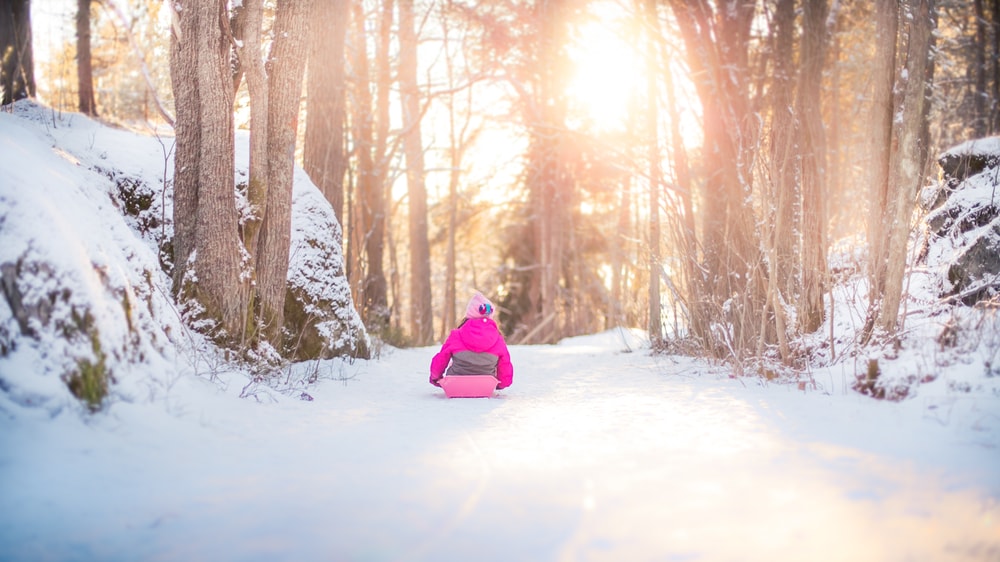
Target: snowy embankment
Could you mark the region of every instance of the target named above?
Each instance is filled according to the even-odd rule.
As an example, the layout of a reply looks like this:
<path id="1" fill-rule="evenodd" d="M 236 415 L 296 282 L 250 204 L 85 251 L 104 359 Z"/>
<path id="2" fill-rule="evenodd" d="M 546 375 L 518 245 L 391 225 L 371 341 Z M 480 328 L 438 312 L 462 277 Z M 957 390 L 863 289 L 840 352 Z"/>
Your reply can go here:
<path id="1" fill-rule="evenodd" d="M 119 404 L 85 421 L 67 412 L 50 419 L 41 410 L 21 410 L 0 435 L 0 560 L 656 560 L 996 560 L 1000 552 L 1000 436 L 994 401 L 980 397 L 939 405 L 921 399 L 883 403 L 837 387 L 808 391 L 730 378 L 723 371 L 689 359 L 654 357 L 636 344 L 637 334 L 606 333 L 547 346 L 512 348 L 516 384 L 491 399 L 447 399 L 426 381 L 426 366 L 435 349 L 387 350 L 381 359 L 350 364 L 330 361 L 298 365 L 321 375 L 308 401 L 260 393 L 261 401 L 237 399 L 243 379 L 238 373 L 216 373 L 218 386 L 196 377 L 182 377 L 156 404 Z"/>

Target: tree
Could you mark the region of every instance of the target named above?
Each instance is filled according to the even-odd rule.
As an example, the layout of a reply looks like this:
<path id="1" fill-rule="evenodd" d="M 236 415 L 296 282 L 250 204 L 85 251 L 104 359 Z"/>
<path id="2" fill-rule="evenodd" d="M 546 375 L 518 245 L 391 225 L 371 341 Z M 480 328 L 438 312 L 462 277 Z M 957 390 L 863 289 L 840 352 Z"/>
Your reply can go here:
<path id="1" fill-rule="evenodd" d="M 794 107 L 796 69 L 794 65 L 795 57 L 795 0 L 777 0 L 771 36 L 773 43 L 774 72 L 770 85 L 770 180 L 769 191 L 766 196 L 773 202 L 773 215 L 764 224 L 771 226 L 767 243 L 773 254 L 769 282 L 773 285 L 769 292 L 777 291 L 786 299 L 797 291 L 798 266 L 796 253 L 797 245 L 796 220 L 800 190 L 795 138 L 797 113 Z"/>
<path id="2" fill-rule="evenodd" d="M 352 137 L 357 159 L 356 199 L 351 209 L 350 234 L 348 241 L 349 267 L 348 274 L 356 300 L 361 306 L 361 315 L 367 327 L 382 334 L 389 325 L 388 289 L 383 265 L 385 238 L 386 204 L 385 189 L 389 156 L 387 151 L 388 143 L 391 75 L 389 58 L 392 0 L 384 0 L 379 11 L 375 54 L 376 76 L 372 83 L 367 48 L 368 42 L 363 5 L 359 2 L 352 4 L 354 57 L 352 59 L 355 93 L 351 106 Z"/>
<path id="3" fill-rule="evenodd" d="M 826 150 L 821 103 L 821 89 L 826 49 L 826 23 L 828 11 L 826 0 L 804 0 L 802 44 L 800 51 L 800 69 L 796 106 L 799 118 L 798 143 L 801 159 L 801 207 L 802 211 L 801 292 L 798 301 L 798 317 L 802 332 L 813 332 L 821 326 L 824 316 L 824 304 L 823 297 L 826 278 L 826 219 L 824 211 L 825 190 Z"/>
<path id="4" fill-rule="evenodd" d="M 788 361 L 790 354 L 787 339 L 788 328 L 784 305 L 799 291 L 801 267 L 797 252 L 801 245 L 799 213 L 801 209 L 801 145 L 797 140 L 800 116 L 794 104 L 796 76 L 795 59 L 795 0 L 778 0 L 771 26 L 772 53 L 774 73 L 769 85 L 770 145 L 767 181 L 763 182 L 763 250 L 767 254 L 766 267 L 767 284 L 764 317 L 774 317 L 774 335 L 778 342 L 782 359 Z M 757 355 L 763 355 L 767 339 L 761 336 L 756 351 Z"/>
<path id="5" fill-rule="evenodd" d="M 234 92 L 238 89 L 240 78 L 245 76 L 250 103 L 249 173 L 247 187 L 247 199 L 250 211 L 243 225 L 243 243 L 248 253 L 250 273 L 256 278 L 259 241 L 264 215 L 267 205 L 269 173 L 268 135 L 268 120 L 269 88 L 262 50 L 263 5 L 261 0 L 247 0 L 235 9 L 231 25 L 235 41 L 238 64 L 234 81 Z M 255 292 L 251 291 L 248 297 L 248 330 L 255 334 L 259 307 Z"/>
<path id="6" fill-rule="evenodd" d="M 886 248 L 885 215 L 889 198 L 889 183 L 891 159 L 890 147 L 893 113 L 893 89 L 895 72 L 896 40 L 898 25 L 898 3 L 894 1 L 876 3 L 876 47 L 873 71 L 873 91 L 870 122 L 870 152 L 872 159 L 870 187 L 868 231 L 867 235 L 869 251 L 869 291 L 870 303 L 869 320 L 872 328 L 884 289 L 886 262 Z"/>
<path id="7" fill-rule="evenodd" d="M 225 1 L 177 0 L 171 4 L 177 24 L 172 28 L 170 66 L 177 114 L 174 189 L 174 290 L 180 299 L 197 304 L 190 312 L 198 317 L 214 321 L 221 330 L 216 336 L 226 341 L 239 342 L 243 335 L 246 287 L 242 279 L 241 246 L 238 238 L 233 165 L 234 143 L 231 79 L 228 62 L 229 44 L 221 25 L 225 8 Z"/>
<path id="8" fill-rule="evenodd" d="M 875 88 L 872 148 L 876 164 L 872 182 L 868 236 L 870 257 L 870 305 L 864 333 L 866 339 L 872 336 L 876 327 L 888 333 L 895 331 L 903 293 L 903 281 L 907 258 L 907 243 L 916 197 L 923 180 L 926 156 L 925 123 L 929 106 L 927 84 L 931 63 L 931 44 L 935 18 L 933 0 L 907 0 L 901 7 L 888 3 L 879 3 L 876 9 L 879 37 L 876 47 Z M 896 73 L 897 33 L 902 19 L 902 37 L 906 42 L 903 71 Z M 894 92 L 902 92 L 898 108 L 894 101 Z"/>
<path id="9" fill-rule="evenodd" d="M 691 296 L 692 316 L 701 318 L 692 321 L 692 327 L 704 330 L 694 334 L 714 353 L 740 360 L 753 352 L 769 333 L 772 339 L 776 331 L 764 311 L 767 298 L 763 258 L 751 202 L 751 149 L 757 145 L 750 112 L 748 80 L 748 60 L 749 36 L 756 8 L 755 2 L 743 2 L 716 10 L 707 1 L 687 2 L 678 0 L 671 4 L 683 38 L 694 83 L 703 111 L 703 166 L 706 171 L 702 197 L 702 279 L 693 283 L 705 289 Z M 727 328 L 713 331 L 712 326 Z"/>
<path id="10" fill-rule="evenodd" d="M 474 98 L 474 82 L 473 71 L 469 64 L 469 50 L 476 45 L 470 45 L 471 34 L 460 27 L 453 36 L 448 16 L 456 10 L 455 3 L 450 0 L 441 6 L 441 20 L 444 54 L 446 89 L 442 97 L 446 107 L 448 130 L 448 144 L 446 161 L 448 165 L 448 193 L 445 205 L 447 215 L 445 235 L 445 277 L 440 338 L 444 340 L 457 321 L 457 266 L 456 261 L 460 198 L 459 187 L 462 179 L 465 156 L 482 130 L 482 125 L 474 126 L 473 102 Z M 459 105 L 459 94 L 464 94 L 464 108 Z M 462 85 L 455 75 L 461 71 Z M 456 68 L 458 62 L 466 62 Z"/>
<path id="11" fill-rule="evenodd" d="M 281 344 L 290 248 L 292 187 L 297 128 L 306 57 L 305 48 L 312 2 L 308 0 L 278 0 L 274 28 L 274 38 L 266 66 L 268 79 L 267 126 L 267 190 L 266 207 L 263 212 L 260 239 L 256 250 L 257 276 L 257 294 L 259 298 L 260 317 L 267 339 L 275 346 Z"/>
<path id="12" fill-rule="evenodd" d="M 562 87 L 565 82 L 567 25 L 574 6 L 565 0 L 536 0 L 521 11 L 519 44 L 500 43 L 502 48 L 519 50 L 515 56 L 500 54 L 516 61 L 507 70 L 511 76 L 511 83 L 518 92 L 521 116 L 529 138 L 523 182 L 527 191 L 525 207 L 519 211 L 526 219 L 510 231 L 506 256 L 513 264 L 506 280 L 507 294 L 500 304 L 507 311 L 502 317 L 515 341 L 527 343 L 549 343 L 565 337 L 571 307 L 566 306 L 575 268 L 571 258 L 571 240 L 574 235 L 574 180 L 570 162 L 572 147 L 566 125 L 567 99 Z M 502 34 L 501 30 L 488 28 L 488 32 Z"/>
<path id="13" fill-rule="evenodd" d="M 298 116 L 305 66 L 308 24 L 313 2 L 281 0 L 276 6 L 272 41 L 266 64 L 261 57 L 263 9 L 261 0 L 247 0 L 232 19 L 239 64 L 234 82 L 238 86 L 240 73 L 246 76 L 251 107 L 250 136 L 250 170 L 247 193 L 251 214 L 244 223 L 243 238 L 249 256 L 250 270 L 254 282 L 248 301 L 248 330 L 256 337 L 259 327 L 263 337 L 279 350 L 284 342 L 283 329 L 290 246 L 292 185 Z"/>
<path id="14" fill-rule="evenodd" d="M 992 74 L 993 80 L 991 94 L 991 115 L 990 120 L 992 133 L 996 133 L 1000 132 L 1000 0 L 992 0 L 991 7 L 992 20 L 990 26 L 992 29 L 992 42 L 989 48 L 990 58 L 992 61 Z"/>
<path id="15" fill-rule="evenodd" d="M 907 244 L 915 201 L 923 180 L 925 167 L 921 139 L 928 108 L 926 79 L 931 58 L 931 39 L 935 21 L 933 0 L 906 0 L 907 17 L 904 26 L 907 38 L 905 73 L 901 76 L 903 96 L 900 123 L 893 128 L 892 142 L 891 173 L 886 205 L 883 211 L 887 228 L 886 269 L 878 321 L 880 328 L 891 333 L 897 327 L 899 311 L 903 294 L 903 281 L 907 260 Z"/>
<path id="16" fill-rule="evenodd" d="M 649 309 L 648 330 L 653 347 L 660 346 L 662 339 L 660 285 L 662 268 L 660 252 L 660 241 L 661 237 L 659 212 L 661 183 L 660 164 L 661 158 L 659 152 L 657 98 L 657 43 L 651 32 L 647 40 L 647 134 L 649 170 Z M 658 19 L 655 0 L 646 0 L 643 7 L 651 24 L 655 26 Z"/>
<path id="17" fill-rule="evenodd" d="M 417 49 L 418 45 L 413 7 L 413 0 L 399 0 L 399 23 L 400 51 L 398 71 L 403 117 L 403 142 L 405 155 L 409 205 L 409 226 L 411 335 L 416 345 L 428 345 L 434 338 L 431 293 L 430 250 L 428 236 L 427 192 L 425 183 L 423 145 L 421 137 L 421 121 L 420 94 L 417 82 Z"/>
<path id="18" fill-rule="evenodd" d="M 344 177 L 348 162 L 345 146 L 344 128 L 346 91 L 345 43 L 350 14 L 348 0 L 334 0 L 313 2 L 312 22 L 326 22 L 330 25 L 310 25 L 310 44 L 308 57 L 307 90 L 307 107 L 303 159 L 303 167 L 314 183 L 324 194 L 333 208 L 339 222 L 344 225 Z"/>
<path id="19" fill-rule="evenodd" d="M 18 100 L 35 96 L 35 88 L 31 22 L 30 13 L 30 0 L 9 0 L 0 5 L 0 89 L 3 93 L 0 97 L 0 105 L 6 105 Z"/>
<path id="20" fill-rule="evenodd" d="M 96 117 L 97 111 L 93 85 L 93 73 L 91 55 L 90 9 L 92 0 L 78 0 L 76 19 L 77 47 L 78 104 L 79 112 Z"/>

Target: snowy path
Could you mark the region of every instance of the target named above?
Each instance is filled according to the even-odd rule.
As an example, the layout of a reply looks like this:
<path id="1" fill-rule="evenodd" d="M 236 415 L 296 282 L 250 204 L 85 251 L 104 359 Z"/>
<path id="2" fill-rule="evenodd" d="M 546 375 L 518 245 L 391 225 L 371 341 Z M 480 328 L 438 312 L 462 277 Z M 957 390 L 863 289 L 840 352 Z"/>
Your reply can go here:
<path id="1" fill-rule="evenodd" d="M 996 417 L 995 403 L 964 405 L 967 415 L 947 414 L 924 403 L 881 404 L 850 394 L 801 393 L 784 387 L 763 388 L 720 377 L 684 359 L 650 358 L 646 352 L 622 353 L 608 335 L 579 339 L 568 345 L 512 349 L 516 384 L 492 400 L 448 400 L 426 382 L 426 366 L 434 349 L 396 350 L 380 361 L 351 367 L 358 376 L 347 382 L 326 380 L 310 390 L 316 401 L 260 405 L 216 392 L 208 383 L 185 378 L 171 392 L 168 406 L 117 404 L 110 414 L 84 426 L 66 414 L 44 423 L 22 416 L 0 435 L 0 560 L 985 560 L 1000 560 L 1000 457 L 995 431 L 977 432 L 962 425 L 977 416 Z"/>

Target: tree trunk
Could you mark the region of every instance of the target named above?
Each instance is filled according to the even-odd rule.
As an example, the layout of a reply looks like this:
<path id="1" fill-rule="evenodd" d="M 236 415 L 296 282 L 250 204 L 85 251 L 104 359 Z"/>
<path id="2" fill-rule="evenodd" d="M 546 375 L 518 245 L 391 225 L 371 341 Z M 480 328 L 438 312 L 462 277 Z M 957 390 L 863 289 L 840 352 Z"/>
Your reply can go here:
<path id="1" fill-rule="evenodd" d="M 388 147 L 391 77 L 390 48 L 393 6 L 393 0 L 381 0 L 375 58 L 375 103 L 374 107 L 375 133 L 372 149 L 372 166 L 369 176 L 368 188 L 362 192 L 363 212 L 368 214 L 365 222 L 369 227 L 365 240 L 365 253 L 367 260 L 367 274 L 364 281 L 362 298 L 364 319 L 378 333 L 383 333 L 389 325 L 391 315 L 388 305 L 388 289 L 383 260 L 386 234 L 386 216 L 387 204 L 385 195 L 389 161 Z"/>
<path id="2" fill-rule="evenodd" d="M 649 308 L 648 327 L 649 338 L 655 350 L 661 343 L 663 338 L 661 318 L 662 314 L 660 294 L 661 271 L 660 240 L 661 236 L 659 211 L 660 207 L 660 159 L 658 133 L 657 89 L 656 85 L 658 72 L 657 49 L 655 36 L 650 32 L 646 48 L 647 68 L 646 78 L 647 86 L 647 136 L 649 175 Z M 658 21 L 655 0 L 646 0 L 645 7 L 650 28 Z"/>
<path id="3" fill-rule="evenodd" d="M 356 174 L 354 178 L 352 191 L 347 192 L 347 208 L 349 233 L 347 247 L 348 264 L 347 271 L 354 302 L 359 304 L 362 318 L 367 323 L 367 306 L 364 300 L 364 284 L 367 274 L 367 267 L 365 263 L 365 242 L 370 235 L 370 210 L 366 208 L 366 195 L 372 188 L 375 170 L 372 159 L 373 143 L 373 106 L 371 89 L 364 8 L 360 2 L 352 2 L 351 6 L 352 22 L 352 68 L 354 93 L 350 107 L 351 111 L 350 120 L 353 151 L 356 155 Z M 352 172 L 349 166 L 348 173 Z"/>
<path id="4" fill-rule="evenodd" d="M 893 109 L 893 87 L 895 75 L 896 41 L 898 25 L 898 5 L 896 0 L 876 3 L 876 48 L 874 66 L 872 70 L 873 90 L 870 148 L 872 174 L 870 192 L 868 230 L 868 237 L 870 268 L 869 292 L 870 306 L 868 325 L 865 331 L 869 334 L 878 313 L 884 289 L 886 259 L 888 186 L 889 182 Z"/>
<path id="5" fill-rule="evenodd" d="M 354 301 L 361 303 L 361 315 L 370 330 L 382 334 L 389 324 L 389 313 L 387 301 L 387 284 L 384 272 L 383 253 L 385 238 L 385 215 L 384 184 L 386 165 L 386 145 L 388 130 L 390 71 L 389 62 L 389 44 L 391 21 L 391 3 L 387 0 L 380 10 L 378 37 L 376 43 L 376 77 L 377 101 L 373 104 L 367 52 L 364 47 L 367 43 L 363 7 L 360 2 L 353 5 L 354 13 L 356 56 L 354 67 L 356 94 L 353 117 L 355 145 L 358 161 L 357 194 L 349 244 L 349 253 L 354 263 L 351 273 L 352 286 L 356 292 Z"/>
<path id="6" fill-rule="evenodd" d="M 413 9 L 413 0 L 399 0 L 399 25 L 400 47 L 398 77 L 402 102 L 403 117 L 402 121 L 409 204 L 410 297 L 411 323 L 410 329 L 415 346 L 429 345 L 434 339 L 431 287 L 430 253 L 428 235 L 427 193 L 424 176 L 424 161 L 420 119 L 421 115 L 419 91 L 417 81 L 417 39 Z"/>
<path id="7" fill-rule="evenodd" d="M 78 108 L 81 113 L 92 116 L 97 116 L 97 111 L 93 85 L 93 76 L 91 54 L 91 43 L 90 12 L 91 0 L 78 0 L 76 18 L 77 54 L 78 100 Z"/>
<path id="8" fill-rule="evenodd" d="M 973 8 L 975 20 L 975 38 L 971 45 L 974 51 L 974 94 L 973 98 L 974 116 L 972 125 L 973 133 L 977 139 L 987 135 L 989 128 L 989 114 L 987 101 L 990 97 L 987 88 L 987 74 L 989 70 L 986 61 L 986 55 L 988 47 L 987 40 L 987 22 L 984 12 L 983 0 L 973 0 Z"/>
<path id="9" fill-rule="evenodd" d="M 800 208 L 801 147 L 796 141 L 796 132 L 801 115 L 794 106 L 796 71 L 794 63 L 795 9 L 794 0 L 777 0 L 774 19 L 774 75 L 771 86 L 770 169 L 770 180 L 764 182 L 764 250 L 767 254 L 767 304 L 759 323 L 762 335 L 771 330 L 778 342 L 782 360 L 787 361 L 790 355 L 787 339 L 788 324 L 784 305 L 799 291 L 799 274 L 801 270 L 797 250 L 799 246 L 801 223 L 797 220 Z M 759 337 L 756 354 L 762 357 L 769 338 Z M 768 326 L 768 317 L 774 317 L 773 331 Z"/>
<path id="10" fill-rule="evenodd" d="M 826 0 L 804 0 L 803 32 L 800 59 L 801 66 L 797 105 L 800 122 L 799 143 L 801 158 L 802 205 L 801 290 L 798 301 L 798 317 L 801 330 L 808 333 L 818 330 L 824 319 L 824 297 L 826 274 L 826 220 L 823 204 L 826 194 L 825 184 L 826 150 L 821 103 L 821 90 L 826 48 L 826 20 L 828 12 Z"/>
<path id="11" fill-rule="evenodd" d="M 775 11 L 774 75 L 772 79 L 770 109 L 772 115 L 770 156 L 771 192 L 768 197 L 773 203 L 773 214 L 771 219 L 765 221 L 765 228 L 770 228 L 767 244 L 773 247 L 775 257 L 774 274 L 768 278 L 783 298 L 789 298 L 798 292 L 799 286 L 797 278 L 799 272 L 797 250 L 799 240 L 796 217 L 798 211 L 797 204 L 800 198 L 799 181 L 799 168 L 800 162 L 796 141 L 797 120 L 802 116 L 793 106 L 796 77 L 794 64 L 795 0 L 778 0 Z"/>
<path id="12" fill-rule="evenodd" d="M 991 25 L 992 29 L 992 44 L 990 49 L 992 64 L 991 72 L 992 76 L 990 134 L 997 134 L 1000 130 L 1000 0 L 993 0 L 991 9 L 992 17 Z"/>
<path id="13" fill-rule="evenodd" d="M 836 198 L 840 196 L 844 191 L 842 178 L 846 175 L 843 169 L 847 160 L 842 140 L 842 131 L 850 129 L 843 126 L 842 119 L 833 119 L 829 126 L 829 133 L 827 145 L 827 170 L 826 179 L 827 195 L 824 200 L 824 214 L 829 222 L 832 215 L 831 206 L 837 204 Z M 841 57 L 841 41 L 840 37 L 843 19 L 840 15 L 838 3 L 833 5 L 834 9 L 838 12 L 832 14 L 827 22 L 831 24 L 829 46 L 831 52 L 828 58 L 831 61 L 839 61 Z M 833 100 L 830 105 L 838 111 L 842 94 L 842 76 L 841 65 L 833 62 L 831 72 L 829 99 Z"/>
<path id="14" fill-rule="evenodd" d="M 200 160 L 201 128 L 198 75 L 196 71 L 199 56 L 194 37 L 198 30 L 197 13 L 192 10 L 182 19 L 178 13 L 174 12 L 175 25 L 171 26 L 170 62 L 172 90 L 175 101 L 175 161 L 173 183 L 174 195 L 173 214 L 174 226 L 173 249 L 173 293 L 176 298 L 181 296 L 184 280 L 190 265 L 189 260 L 194 250 L 198 201 L 198 165 Z"/>
<path id="15" fill-rule="evenodd" d="M 533 251 L 529 287 L 529 310 L 523 321 L 535 334 L 528 343 L 553 343 L 562 337 L 563 295 L 559 287 L 564 269 L 565 250 L 564 237 L 569 235 L 572 225 L 569 213 L 572 187 L 571 178 L 565 167 L 562 132 L 565 128 L 565 100 L 562 94 L 558 71 L 566 21 L 563 13 L 567 7 L 565 0 L 539 0 L 535 5 L 535 16 L 539 24 L 538 78 L 536 100 L 541 113 L 532 120 L 527 185 L 530 193 Z"/>
<path id="16" fill-rule="evenodd" d="M 194 298 L 202 306 L 201 316 L 216 320 L 223 331 L 218 337 L 234 343 L 242 338 L 245 290 L 241 278 L 240 255 L 235 204 L 233 163 L 234 149 L 231 77 L 229 69 L 229 43 L 223 34 L 221 24 L 225 15 L 225 2 L 201 2 L 177 0 L 172 5 L 180 22 L 171 40 L 171 72 L 177 109 L 175 169 L 175 288 L 182 296 Z"/>
<path id="17" fill-rule="evenodd" d="M 905 83 L 901 123 L 897 128 L 896 153 L 892 159 L 892 172 L 889 196 L 889 241 L 887 251 L 887 266 L 883 302 L 879 318 L 880 327 L 887 332 L 895 331 L 902 295 L 903 279 L 907 261 L 907 244 L 915 201 L 923 180 L 924 163 L 921 158 L 920 138 L 928 104 L 925 78 L 931 54 L 930 43 L 935 19 L 932 13 L 934 9 L 933 0 L 908 0 L 908 22 L 907 79 Z"/>
<path id="18" fill-rule="evenodd" d="M 274 27 L 274 37 L 267 65 L 268 75 L 267 152 L 268 165 L 267 186 L 267 203 L 263 218 L 257 255 L 257 286 L 261 318 L 267 339 L 278 349 L 281 344 L 290 247 L 292 191 L 297 127 L 305 65 L 305 51 L 311 5 L 310 0 L 278 0 Z"/>
<path id="19" fill-rule="evenodd" d="M 252 260 L 251 265 L 255 267 L 259 233 L 267 200 L 268 185 L 267 122 L 269 97 L 268 92 L 268 82 L 263 60 L 261 31 L 263 23 L 263 11 L 262 0 L 244 0 L 242 7 L 243 17 L 239 18 L 242 25 L 233 31 L 239 40 L 238 54 L 247 83 L 251 109 L 248 196 L 252 213 L 244 225 L 244 243 Z"/>
<path id="20" fill-rule="evenodd" d="M 671 149 L 670 155 L 680 204 L 674 208 L 683 215 L 674 223 L 675 237 L 685 257 L 682 261 L 682 273 L 686 308 L 689 312 L 692 304 L 700 302 L 703 289 L 701 270 L 698 258 L 698 235 L 693 202 L 693 188 L 687 151 L 681 131 L 681 117 L 677 102 L 673 73 L 666 69 L 663 73 L 665 84 L 666 107 L 670 121 Z M 707 332 L 707 327 L 693 324 L 703 320 L 702 315 L 693 315 L 689 313 L 687 318 L 690 333 L 702 334 Z M 670 60 L 665 44 L 661 44 L 661 60 Z M 675 299 L 681 296 L 675 294 Z"/>
<path id="21" fill-rule="evenodd" d="M 447 102 L 449 137 L 449 155 L 450 163 L 447 207 L 448 211 L 446 254 L 445 296 L 442 316 L 441 339 L 444 340 L 457 323 L 456 302 L 457 298 L 456 233 L 458 226 L 459 185 L 461 180 L 463 159 L 466 150 L 470 144 L 469 128 L 471 123 L 471 112 L 467 111 L 461 127 L 458 122 L 455 106 L 455 95 L 457 87 L 455 79 L 454 55 L 448 50 L 444 56 L 447 79 Z M 442 19 L 442 31 L 446 47 L 450 45 L 448 21 L 446 17 Z M 471 101 L 472 91 L 471 87 L 466 90 L 469 97 L 468 107 L 472 106 Z"/>
<path id="22" fill-rule="evenodd" d="M 268 155 L 268 85 L 261 48 L 261 32 L 263 20 L 262 0 L 244 0 L 238 16 L 234 17 L 233 33 L 237 40 L 237 49 L 241 72 L 246 78 L 250 104 L 249 172 L 247 188 L 247 196 L 250 212 L 243 225 L 243 241 L 249 257 L 249 267 L 253 280 L 248 297 L 247 330 L 250 337 L 257 337 L 259 317 L 259 301 L 257 279 L 259 275 L 257 268 L 260 230 L 267 205 L 269 160 Z"/>
<path id="23" fill-rule="evenodd" d="M 314 183 L 323 193 L 332 206 L 340 224 L 344 225 L 344 178 L 348 160 L 344 144 L 344 127 L 346 92 L 345 43 L 350 14 L 348 0 L 326 0 L 313 3 L 314 14 L 311 21 L 330 23 L 329 28 L 326 24 L 310 26 L 310 45 L 307 81 L 307 105 L 303 167 Z"/>
<path id="24" fill-rule="evenodd" d="M 18 100 L 35 96 L 35 87 L 33 61 L 32 32 L 29 0 L 6 0 L 0 7 L 0 89 L 2 93 L 1 105 L 6 105 Z"/>

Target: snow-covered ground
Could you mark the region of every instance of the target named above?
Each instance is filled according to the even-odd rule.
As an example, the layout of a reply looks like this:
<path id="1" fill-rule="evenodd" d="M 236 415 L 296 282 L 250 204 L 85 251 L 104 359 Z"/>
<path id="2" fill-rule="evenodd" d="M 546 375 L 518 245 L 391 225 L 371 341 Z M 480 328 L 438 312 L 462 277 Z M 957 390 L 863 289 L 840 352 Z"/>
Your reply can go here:
<path id="1" fill-rule="evenodd" d="M 350 364 L 333 361 L 298 365 L 320 374 L 306 401 L 261 391 L 255 400 L 238 398 L 245 380 L 239 374 L 216 373 L 217 384 L 202 377 L 182 377 L 155 403 L 119 403 L 87 420 L 68 410 L 53 417 L 38 409 L 25 409 L 0 421 L 0 560 L 997 560 L 1000 556 L 1000 445 L 995 398 L 883 402 L 846 391 L 808 390 L 727 377 L 724 370 L 688 359 L 652 356 L 637 341 L 642 335 L 611 332 L 566 341 L 556 346 L 512 347 L 516 384 L 491 399 L 449 399 L 425 381 L 433 348 L 385 351 L 380 359 Z"/>

